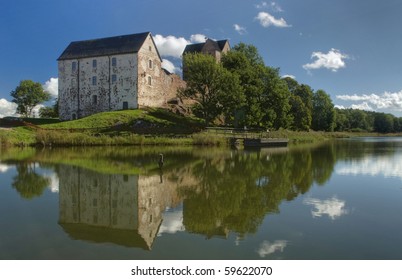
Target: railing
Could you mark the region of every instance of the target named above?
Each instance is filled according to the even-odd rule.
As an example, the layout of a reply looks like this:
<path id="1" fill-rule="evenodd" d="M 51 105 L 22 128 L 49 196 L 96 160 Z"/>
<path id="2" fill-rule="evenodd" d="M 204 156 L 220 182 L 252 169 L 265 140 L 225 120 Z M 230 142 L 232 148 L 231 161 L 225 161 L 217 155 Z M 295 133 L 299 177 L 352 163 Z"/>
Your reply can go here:
<path id="1" fill-rule="evenodd" d="M 270 138 L 269 133 L 269 131 L 265 131 L 261 129 L 254 129 L 240 128 L 220 127 L 207 127 L 205 128 L 207 132 L 212 133 L 230 138 Z"/>

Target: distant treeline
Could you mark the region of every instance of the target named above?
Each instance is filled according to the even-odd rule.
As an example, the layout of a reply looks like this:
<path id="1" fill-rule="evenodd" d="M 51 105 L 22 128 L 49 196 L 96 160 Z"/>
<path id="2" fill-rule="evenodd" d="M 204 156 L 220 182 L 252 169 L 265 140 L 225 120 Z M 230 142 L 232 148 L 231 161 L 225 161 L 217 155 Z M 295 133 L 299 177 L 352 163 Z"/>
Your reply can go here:
<path id="1" fill-rule="evenodd" d="M 397 133 L 402 132 L 402 117 L 397 117 L 391 114 L 382 113 L 355 109 L 341 109 L 335 108 L 335 125 L 334 130 L 337 131 L 367 132 L 390 133 Z"/>

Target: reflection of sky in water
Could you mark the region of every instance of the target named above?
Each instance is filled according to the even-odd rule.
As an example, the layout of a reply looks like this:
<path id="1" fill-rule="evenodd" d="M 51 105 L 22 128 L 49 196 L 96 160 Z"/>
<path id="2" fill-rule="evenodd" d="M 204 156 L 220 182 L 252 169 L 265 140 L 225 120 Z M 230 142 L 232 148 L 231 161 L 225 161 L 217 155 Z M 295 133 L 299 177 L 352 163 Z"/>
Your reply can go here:
<path id="1" fill-rule="evenodd" d="M 163 220 L 159 230 L 158 236 L 164 233 L 174 234 L 178 232 L 185 231 L 185 228 L 183 224 L 183 210 L 181 209 L 176 209 L 178 210 L 172 209 L 174 210 L 169 210 L 164 213 L 163 214 Z"/>
<path id="2" fill-rule="evenodd" d="M 347 214 L 348 212 L 345 208 L 345 206 L 346 202 L 335 197 L 330 198 L 332 199 L 322 200 L 314 198 L 306 198 L 303 202 L 304 204 L 313 206 L 315 208 L 313 209 L 312 209 L 311 213 L 313 217 L 321 217 L 325 215 L 329 216 L 332 220 L 339 218 L 343 215 Z"/>
<path id="3" fill-rule="evenodd" d="M 343 162 L 337 165 L 335 170 L 337 174 L 342 175 L 367 175 L 374 176 L 395 177 L 402 179 L 402 154 L 394 154 L 396 155 L 378 156 L 374 157 L 371 155 L 366 156 L 361 159 L 357 160 L 352 160 L 349 162 Z"/>
<path id="4" fill-rule="evenodd" d="M 0 173 L 5 173 L 12 167 L 10 166 L 5 164 L 1 164 L 0 162 Z"/>
<path id="5" fill-rule="evenodd" d="M 49 179 L 49 183 L 48 188 L 54 193 L 58 193 L 59 191 L 59 179 L 56 173 L 51 173 L 49 174 L 45 174 L 44 176 Z"/>
<path id="6" fill-rule="evenodd" d="M 288 241 L 284 240 L 275 240 L 274 242 L 270 242 L 265 240 L 261 243 L 259 248 L 257 251 L 258 255 L 263 258 L 264 257 L 265 257 L 276 252 L 283 252 L 283 251 L 287 245 Z"/>

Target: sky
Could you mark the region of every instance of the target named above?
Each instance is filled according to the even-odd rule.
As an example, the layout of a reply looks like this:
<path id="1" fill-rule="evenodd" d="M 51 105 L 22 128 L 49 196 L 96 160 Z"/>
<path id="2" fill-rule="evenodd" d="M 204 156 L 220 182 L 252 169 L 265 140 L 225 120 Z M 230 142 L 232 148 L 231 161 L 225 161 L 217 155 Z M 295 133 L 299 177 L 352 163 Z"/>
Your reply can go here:
<path id="1" fill-rule="evenodd" d="M 402 117 L 402 0 L 278 0 L 274 1 L 248 0 L 110 0 L 1 0 L 0 5 L 0 118 L 15 114 L 16 104 L 12 103 L 10 94 L 22 80 L 32 80 L 40 84 L 56 98 L 58 80 L 57 59 L 70 42 L 151 31 L 161 54 L 165 68 L 180 74 L 181 61 L 180 56 L 186 44 L 202 42 L 206 37 L 217 40 L 229 39 L 231 47 L 241 42 L 256 46 L 266 65 L 279 68 L 281 76 L 291 76 L 301 84 L 307 84 L 315 90 L 322 89 L 328 93 L 336 106 L 342 108 L 352 108 L 391 113 Z"/>

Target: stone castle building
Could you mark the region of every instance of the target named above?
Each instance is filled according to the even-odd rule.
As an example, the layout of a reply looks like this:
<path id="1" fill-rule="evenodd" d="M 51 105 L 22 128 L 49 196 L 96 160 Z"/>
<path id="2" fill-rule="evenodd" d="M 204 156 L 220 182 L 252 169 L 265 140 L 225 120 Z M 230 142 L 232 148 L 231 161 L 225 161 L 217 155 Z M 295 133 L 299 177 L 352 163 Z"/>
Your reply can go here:
<path id="1" fill-rule="evenodd" d="M 71 42 L 58 59 L 59 95 L 59 116 L 61 120 L 70 120 L 84 117 L 100 112 L 149 107 L 164 107 L 170 100 L 175 99 L 178 89 L 185 86 L 185 82 L 177 75 L 170 73 L 162 68 L 162 60 L 154 41 L 150 32 L 90 40 Z M 183 54 L 189 53 L 200 52 L 212 55 L 220 62 L 221 54 L 231 49 L 227 40 L 215 41 L 208 38 L 205 43 L 188 45 Z M 185 68 L 182 75 L 185 76 Z"/>

